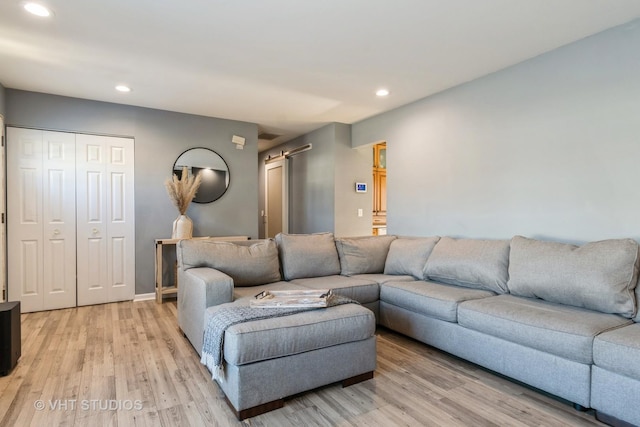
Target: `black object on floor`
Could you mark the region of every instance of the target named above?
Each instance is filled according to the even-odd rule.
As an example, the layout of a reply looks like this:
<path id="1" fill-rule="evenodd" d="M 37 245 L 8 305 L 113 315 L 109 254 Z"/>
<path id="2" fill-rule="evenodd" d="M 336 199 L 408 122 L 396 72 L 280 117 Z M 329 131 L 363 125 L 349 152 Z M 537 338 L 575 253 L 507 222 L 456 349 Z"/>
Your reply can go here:
<path id="1" fill-rule="evenodd" d="M 9 302 L 5 303 L 0 303 L 0 376 L 6 376 L 16 365 L 21 355 L 21 335 L 20 302 Z"/>

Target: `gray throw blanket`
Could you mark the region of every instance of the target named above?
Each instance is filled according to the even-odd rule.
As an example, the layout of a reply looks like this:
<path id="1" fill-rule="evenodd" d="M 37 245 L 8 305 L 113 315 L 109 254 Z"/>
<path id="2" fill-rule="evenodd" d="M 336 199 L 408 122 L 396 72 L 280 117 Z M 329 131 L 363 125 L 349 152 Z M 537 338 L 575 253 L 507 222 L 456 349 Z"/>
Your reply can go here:
<path id="1" fill-rule="evenodd" d="M 306 308 L 254 308 L 247 306 L 232 306 L 222 308 L 209 318 L 204 332 L 204 336 L 201 361 L 210 371 L 214 379 L 222 381 L 223 355 L 223 351 L 224 335 L 226 330 L 233 325 L 244 322 L 259 320 L 290 315 L 306 311 L 324 309 L 316 307 Z M 339 295 L 331 294 L 327 300 L 327 307 L 350 303 L 360 304 L 356 301 Z"/>

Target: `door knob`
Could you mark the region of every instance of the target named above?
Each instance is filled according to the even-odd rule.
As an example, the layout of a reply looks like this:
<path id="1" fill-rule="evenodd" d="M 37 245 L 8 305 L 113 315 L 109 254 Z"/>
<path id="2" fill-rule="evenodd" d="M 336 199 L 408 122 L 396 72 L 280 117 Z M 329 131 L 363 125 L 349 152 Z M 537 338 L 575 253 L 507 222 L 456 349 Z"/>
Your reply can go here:
<path id="1" fill-rule="evenodd" d="M 93 228 L 92 231 L 93 234 L 98 234 L 98 230 L 97 228 Z"/>
<path id="2" fill-rule="evenodd" d="M 60 230 L 58 229 L 54 229 L 53 233 L 54 235 L 58 235 L 60 234 Z"/>

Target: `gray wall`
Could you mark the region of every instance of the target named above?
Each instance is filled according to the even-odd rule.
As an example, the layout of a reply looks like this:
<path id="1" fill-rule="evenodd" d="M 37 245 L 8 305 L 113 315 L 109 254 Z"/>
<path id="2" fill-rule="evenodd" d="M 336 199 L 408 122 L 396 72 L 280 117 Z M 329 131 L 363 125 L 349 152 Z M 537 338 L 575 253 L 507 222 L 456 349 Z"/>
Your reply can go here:
<path id="1" fill-rule="evenodd" d="M 289 233 L 307 233 L 333 231 L 334 224 L 333 151 L 333 141 L 334 129 L 332 125 L 328 125 L 310 133 L 260 153 L 258 158 L 259 192 L 259 211 L 265 210 L 264 173 L 264 161 L 269 155 L 276 156 L 282 151 L 287 151 L 310 143 L 314 146 L 311 150 L 289 157 L 289 201 L 290 205 L 289 220 Z M 259 226 L 260 237 L 265 237 L 264 223 L 261 219 Z"/>
<path id="2" fill-rule="evenodd" d="M 332 231 L 339 236 L 371 234 L 371 226 L 372 194 L 362 195 L 354 192 L 354 182 L 372 182 L 371 149 L 355 150 L 351 148 L 350 126 L 345 124 L 332 123 L 314 131 L 259 154 L 259 209 L 264 211 L 264 160 L 270 155 L 277 155 L 282 151 L 286 151 L 311 143 L 313 146 L 312 150 L 295 155 L 289 159 L 290 191 L 290 233 L 308 233 Z M 357 217 L 357 207 L 362 207 L 365 215 L 361 218 Z M 259 236 L 264 237 L 264 223 L 260 221 Z"/>
<path id="3" fill-rule="evenodd" d="M 136 221 L 136 294 L 154 292 L 154 239 L 171 237 L 172 222 L 179 214 L 168 198 L 164 185 L 165 179 L 171 176 L 174 161 L 184 150 L 194 147 L 207 147 L 219 153 L 229 165 L 231 181 L 229 190 L 218 200 L 209 204 L 191 204 L 187 212 L 194 222 L 194 236 L 215 235 L 247 235 L 253 238 L 258 238 L 258 229 L 254 214 L 258 211 L 257 198 L 257 125 L 248 123 L 100 102 L 8 89 L 6 93 L 6 123 L 10 125 L 75 132 L 135 137 L 135 199 Z M 234 134 L 246 137 L 245 150 L 236 150 L 230 139 Z"/>
<path id="4" fill-rule="evenodd" d="M 352 143 L 355 147 L 381 140 L 387 140 L 388 170 L 388 226 L 390 234 L 447 235 L 477 237 L 508 238 L 516 234 L 576 242 L 621 237 L 640 238 L 640 77 L 640 20 L 566 46 L 504 70 L 392 111 L 352 125 Z"/>
<path id="5" fill-rule="evenodd" d="M 6 94 L 6 90 L 4 86 L 0 83 L 0 113 L 4 118 L 6 115 L 6 100 L 5 102 Z"/>
<path id="6" fill-rule="evenodd" d="M 372 235 L 372 230 L 373 188 L 372 184 L 373 148 L 369 146 L 353 149 L 351 145 L 351 126 L 343 124 L 335 124 L 335 154 L 334 158 L 335 168 L 335 218 L 334 231 L 337 236 L 353 236 Z M 368 189 L 367 193 L 355 193 L 355 182 L 366 182 Z M 362 209 L 363 217 L 358 217 L 358 209 Z"/>

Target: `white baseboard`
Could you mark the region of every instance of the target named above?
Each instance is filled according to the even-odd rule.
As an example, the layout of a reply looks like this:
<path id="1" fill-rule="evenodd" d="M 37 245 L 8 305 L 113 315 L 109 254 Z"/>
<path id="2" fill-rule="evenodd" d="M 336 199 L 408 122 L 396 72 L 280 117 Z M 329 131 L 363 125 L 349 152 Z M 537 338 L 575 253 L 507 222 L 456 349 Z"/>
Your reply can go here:
<path id="1" fill-rule="evenodd" d="M 154 292 L 150 293 L 142 294 L 136 294 L 133 301 L 136 302 L 150 300 L 154 300 L 156 296 Z"/>

